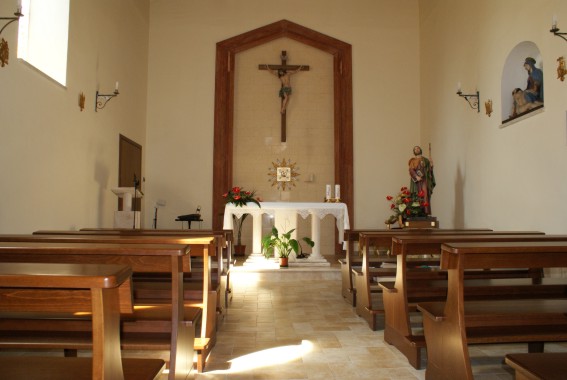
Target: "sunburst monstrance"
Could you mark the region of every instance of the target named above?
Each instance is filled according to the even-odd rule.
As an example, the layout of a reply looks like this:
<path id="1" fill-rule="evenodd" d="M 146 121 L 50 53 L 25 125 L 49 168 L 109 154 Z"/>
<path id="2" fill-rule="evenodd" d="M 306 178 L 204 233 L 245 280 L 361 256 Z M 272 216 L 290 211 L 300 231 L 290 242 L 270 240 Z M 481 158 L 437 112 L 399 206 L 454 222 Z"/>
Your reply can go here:
<path id="1" fill-rule="evenodd" d="M 278 190 L 284 190 L 289 189 L 290 191 L 292 186 L 295 187 L 296 185 L 297 178 L 300 174 L 298 172 L 299 168 L 296 167 L 297 163 L 292 163 L 290 158 L 287 162 L 285 158 L 281 161 L 276 159 L 276 162 L 272 162 L 272 166 L 269 170 L 268 174 L 269 178 L 268 181 L 272 183 L 272 187 L 276 185 Z"/>

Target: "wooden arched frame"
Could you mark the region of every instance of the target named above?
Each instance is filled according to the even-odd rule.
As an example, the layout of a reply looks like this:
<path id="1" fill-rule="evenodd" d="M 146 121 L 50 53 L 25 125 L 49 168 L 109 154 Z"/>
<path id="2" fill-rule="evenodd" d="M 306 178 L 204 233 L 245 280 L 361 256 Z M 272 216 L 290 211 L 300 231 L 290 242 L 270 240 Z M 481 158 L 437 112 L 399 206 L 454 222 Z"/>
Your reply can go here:
<path id="1" fill-rule="evenodd" d="M 351 45 L 286 20 L 283 20 L 217 43 L 216 59 L 214 135 L 213 192 L 213 229 L 222 229 L 224 202 L 223 194 L 232 186 L 233 148 L 234 73 L 235 54 L 280 38 L 289 38 L 329 53 L 333 56 L 334 78 L 334 166 L 335 181 L 341 185 L 341 200 L 348 205 L 351 228 L 353 228 L 353 123 L 352 84 L 352 60 Z"/>

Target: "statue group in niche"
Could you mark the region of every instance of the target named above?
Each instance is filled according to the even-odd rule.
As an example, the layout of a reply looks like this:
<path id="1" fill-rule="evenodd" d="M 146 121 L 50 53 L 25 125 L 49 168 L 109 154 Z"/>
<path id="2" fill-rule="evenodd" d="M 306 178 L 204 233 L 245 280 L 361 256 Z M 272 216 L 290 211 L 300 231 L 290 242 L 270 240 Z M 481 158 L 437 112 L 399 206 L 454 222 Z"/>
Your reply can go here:
<path id="1" fill-rule="evenodd" d="M 524 62 L 524 67 L 528 74 L 526 89 L 516 88 L 512 91 L 513 103 L 512 111 L 510 117 L 513 118 L 521 115 L 531 110 L 544 104 L 543 79 L 543 71 L 535 66 L 536 60 L 531 57 L 527 57 Z"/>

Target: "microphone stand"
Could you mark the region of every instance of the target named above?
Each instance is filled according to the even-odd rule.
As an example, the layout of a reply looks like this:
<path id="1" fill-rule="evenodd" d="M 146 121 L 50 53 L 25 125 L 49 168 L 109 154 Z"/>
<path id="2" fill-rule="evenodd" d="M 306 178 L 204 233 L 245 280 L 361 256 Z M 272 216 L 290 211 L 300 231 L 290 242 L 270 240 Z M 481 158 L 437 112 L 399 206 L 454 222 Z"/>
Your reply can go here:
<path id="1" fill-rule="evenodd" d="M 134 196 L 133 213 L 134 211 L 133 220 L 133 229 L 137 228 L 136 227 L 136 210 L 135 212 L 136 205 L 137 193 L 137 189 L 139 182 L 136 176 L 136 174 L 134 174 L 134 181 L 133 179 L 134 187 Z"/>
<path id="2" fill-rule="evenodd" d="M 155 209 L 154 222 L 154 229 L 157 229 L 157 220 L 158 208 L 156 205 Z"/>

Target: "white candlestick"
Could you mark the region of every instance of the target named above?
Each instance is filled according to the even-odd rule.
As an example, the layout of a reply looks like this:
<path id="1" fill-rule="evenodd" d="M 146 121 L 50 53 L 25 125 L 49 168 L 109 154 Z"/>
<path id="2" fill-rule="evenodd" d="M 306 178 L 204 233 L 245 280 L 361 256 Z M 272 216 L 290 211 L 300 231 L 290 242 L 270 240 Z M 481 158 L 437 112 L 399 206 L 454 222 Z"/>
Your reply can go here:
<path id="1" fill-rule="evenodd" d="M 340 185 L 336 184 L 335 187 L 335 199 L 340 199 Z"/>
<path id="2" fill-rule="evenodd" d="M 557 26 L 557 16 L 558 15 L 554 14 L 552 20 L 552 29 L 555 29 Z"/>
<path id="3" fill-rule="evenodd" d="M 457 92 L 461 92 L 461 82 L 458 82 L 457 85 Z"/>
<path id="4" fill-rule="evenodd" d="M 332 185 L 328 184 L 326 186 L 326 194 L 325 198 L 327 199 L 331 199 L 331 186 Z"/>
<path id="5" fill-rule="evenodd" d="M 115 85 L 115 91 L 118 91 L 119 87 L 119 82 L 117 81 Z"/>

